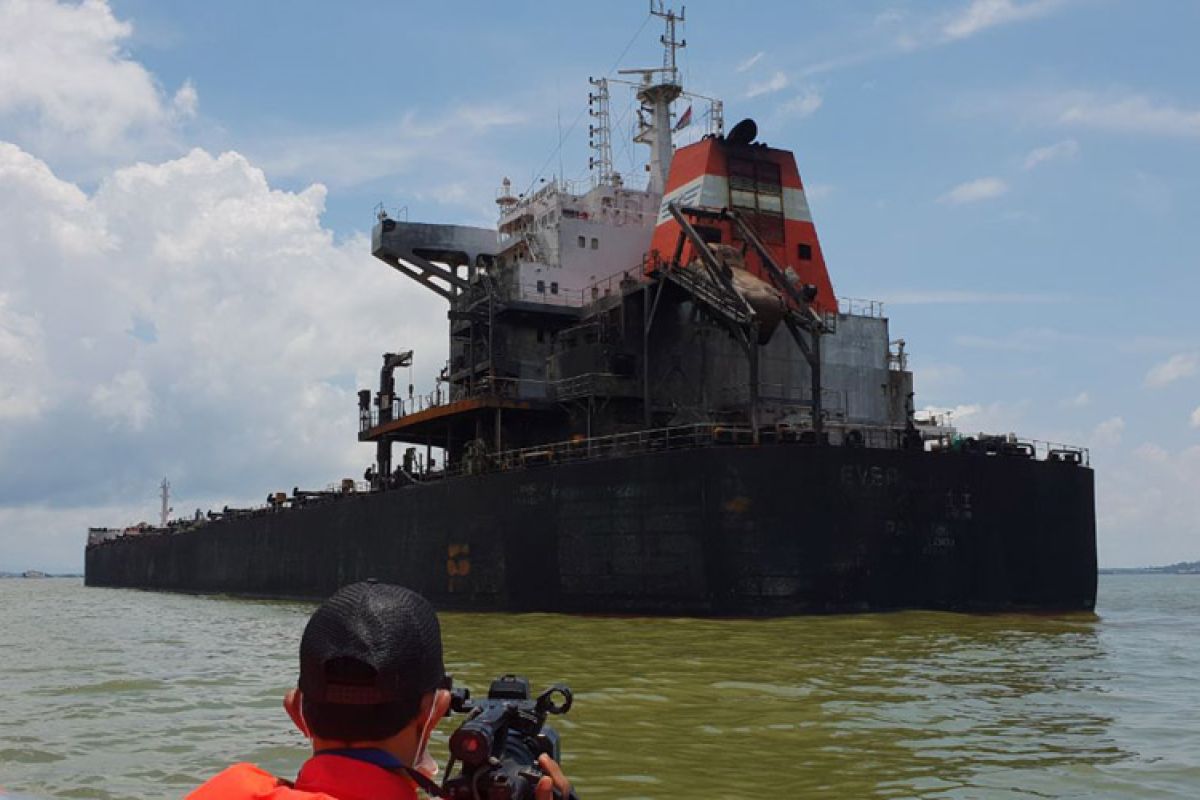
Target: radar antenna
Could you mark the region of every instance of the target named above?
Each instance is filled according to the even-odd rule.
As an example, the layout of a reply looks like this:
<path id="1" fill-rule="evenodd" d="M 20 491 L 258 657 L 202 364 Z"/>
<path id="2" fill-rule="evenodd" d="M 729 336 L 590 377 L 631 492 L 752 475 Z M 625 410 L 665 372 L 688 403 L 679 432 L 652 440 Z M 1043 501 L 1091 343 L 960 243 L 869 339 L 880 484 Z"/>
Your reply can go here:
<path id="1" fill-rule="evenodd" d="M 666 31 L 659 41 L 664 45 L 664 57 L 663 68 L 667 75 L 667 81 L 678 86 L 680 82 L 676 61 L 676 50 L 686 47 L 686 40 L 676 40 L 676 23 L 685 21 L 686 6 L 682 6 L 680 12 L 677 16 L 672 9 L 664 10 L 664 0 L 650 0 L 650 14 L 665 19 Z"/>
<path id="2" fill-rule="evenodd" d="M 619 74 L 640 75 L 642 80 L 637 86 L 637 97 L 643 106 L 638 113 L 639 129 L 633 140 L 648 145 L 651 150 L 647 191 L 660 195 L 664 192 L 666 180 L 673 154 L 671 114 L 671 104 L 683 93 L 676 61 L 676 51 L 686 46 L 686 41 L 676 38 L 676 23 L 685 21 L 683 10 L 677 15 L 673 10 L 664 10 L 663 0 L 650 0 L 650 15 L 665 19 L 666 33 L 659 38 L 664 47 L 663 68 L 619 70 Z"/>

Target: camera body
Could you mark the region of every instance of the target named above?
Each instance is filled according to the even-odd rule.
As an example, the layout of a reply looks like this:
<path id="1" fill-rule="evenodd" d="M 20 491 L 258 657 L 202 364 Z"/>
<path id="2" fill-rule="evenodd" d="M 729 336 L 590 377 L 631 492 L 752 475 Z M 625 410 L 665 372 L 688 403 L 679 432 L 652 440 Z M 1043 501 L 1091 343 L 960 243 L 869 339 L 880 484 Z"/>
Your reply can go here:
<path id="1" fill-rule="evenodd" d="M 451 759 L 443 787 L 444 797 L 454 800 L 533 800 L 536 784 L 543 774 L 536 761 L 543 753 L 558 761 L 561 755 L 559 734 L 545 722 L 548 715 L 566 713 L 572 705 L 572 692 L 565 685 L 554 685 L 535 698 L 531 696 L 529 680 L 521 676 L 503 675 L 492 682 L 486 699 L 472 700 L 468 689 L 455 689 L 452 695 L 451 712 L 468 714 L 468 718 L 450 737 Z M 460 775 L 450 775 L 456 761 L 462 765 Z"/>

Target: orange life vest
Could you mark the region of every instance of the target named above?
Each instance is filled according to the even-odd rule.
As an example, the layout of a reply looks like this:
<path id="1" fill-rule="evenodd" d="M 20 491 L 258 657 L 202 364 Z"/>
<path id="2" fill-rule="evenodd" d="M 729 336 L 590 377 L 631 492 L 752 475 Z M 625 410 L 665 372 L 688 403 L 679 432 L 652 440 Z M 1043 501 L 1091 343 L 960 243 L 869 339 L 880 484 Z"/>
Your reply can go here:
<path id="1" fill-rule="evenodd" d="M 226 769 L 189 794 L 185 800 L 299 800 L 305 798 L 325 800 L 331 796 L 324 794 L 315 794 L 296 790 L 288 783 L 266 772 L 255 765 L 247 763 L 239 763 Z"/>
<path id="2" fill-rule="evenodd" d="M 415 789 L 407 779 L 372 764 L 338 755 L 318 755 L 306 761 L 294 783 L 280 779 L 249 763 L 242 763 L 229 767 L 189 794 L 185 800 L 417 800 Z"/>

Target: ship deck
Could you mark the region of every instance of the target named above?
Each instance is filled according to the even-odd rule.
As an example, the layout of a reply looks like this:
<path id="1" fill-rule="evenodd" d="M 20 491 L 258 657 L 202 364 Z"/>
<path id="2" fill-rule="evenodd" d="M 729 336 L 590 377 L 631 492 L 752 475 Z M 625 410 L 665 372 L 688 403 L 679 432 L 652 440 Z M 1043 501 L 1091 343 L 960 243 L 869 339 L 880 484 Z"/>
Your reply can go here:
<path id="1" fill-rule="evenodd" d="M 363 442 L 376 441 L 386 436 L 394 441 L 425 445 L 444 446 L 448 440 L 459 442 L 476 437 L 475 422 L 487 415 L 503 412 L 531 413 L 546 410 L 546 404 L 494 395 L 479 395 L 439 405 L 433 405 L 384 422 L 373 419 L 361 428 L 358 437 Z"/>

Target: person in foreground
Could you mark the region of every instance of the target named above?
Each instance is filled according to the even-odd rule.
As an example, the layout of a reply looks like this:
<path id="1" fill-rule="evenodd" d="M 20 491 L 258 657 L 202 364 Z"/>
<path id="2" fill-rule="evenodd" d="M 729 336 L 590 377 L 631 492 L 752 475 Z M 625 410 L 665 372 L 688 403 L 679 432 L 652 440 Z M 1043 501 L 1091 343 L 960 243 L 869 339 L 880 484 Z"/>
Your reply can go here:
<path id="1" fill-rule="evenodd" d="M 419 594 L 398 586 L 368 581 L 345 586 L 322 604 L 310 618 L 301 640 L 299 683 L 284 697 L 284 707 L 298 729 L 312 742 L 313 754 L 302 767 L 294 782 L 278 778 L 249 763 L 239 763 L 223 771 L 189 794 L 187 800 L 327 800 L 416 800 L 418 787 L 432 794 L 438 790 L 432 779 L 438 769 L 428 751 L 428 741 L 438 722 L 447 714 L 451 698 L 444 668 L 440 626 L 432 606 Z M 571 787 L 556 763 L 544 754 L 538 763 L 545 774 L 535 788 L 536 800 L 567 796 Z"/>

